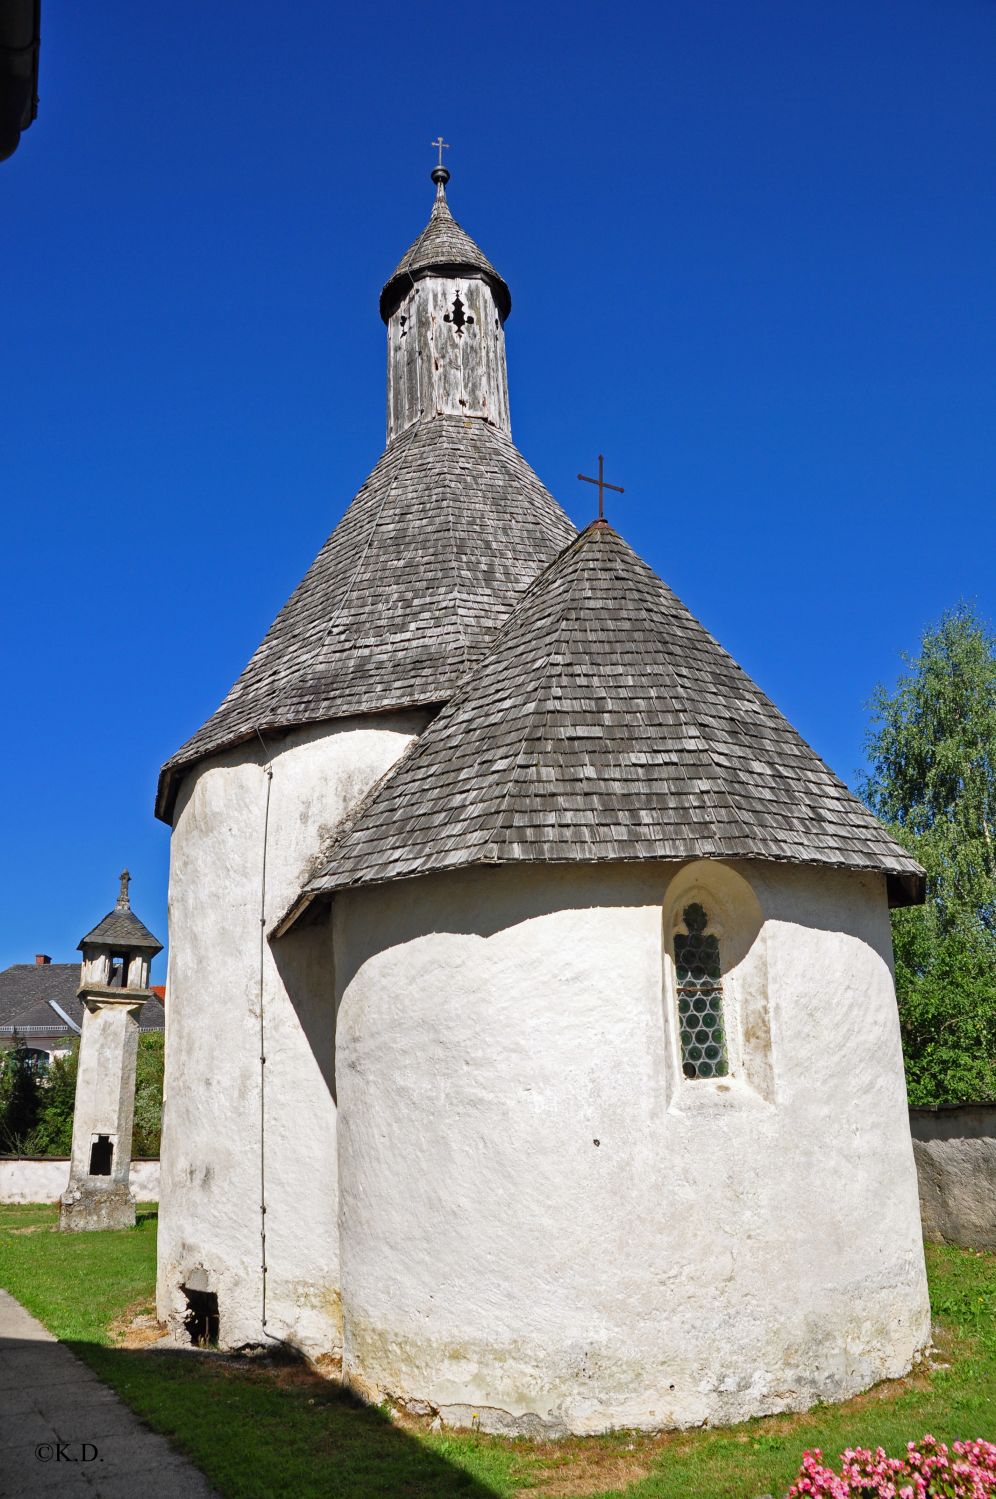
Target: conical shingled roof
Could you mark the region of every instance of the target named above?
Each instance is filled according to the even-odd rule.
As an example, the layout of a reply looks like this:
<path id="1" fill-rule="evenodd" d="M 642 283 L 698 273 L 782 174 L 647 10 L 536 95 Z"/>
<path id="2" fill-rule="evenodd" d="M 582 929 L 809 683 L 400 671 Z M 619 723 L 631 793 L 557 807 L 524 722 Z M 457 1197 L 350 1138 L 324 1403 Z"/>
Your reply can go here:
<path id="1" fill-rule="evenodd" d="M 425 733 L 361 806 L 289 921 L 312 899 L 339 889 L 478 864 L 526 861 L 682 860 L 698 857 L 772 860 L 885 872 L 894 905 L 922 900 L 923 871 L 810 748 L 742 670 L 627 544 L 605 523 L 594 523 L 537 578 L 481 663 Z"/>
<path id="2" fill-rule="evenodd" d="M 414 281 L 427 274 L 453 274 L 468 271 L 486 279 L 491 287 L 503 323 L 511 311 L 511 296 L 507 284 L 476 244 L 453 218 L 445 196 L 445 183 L 449 175 L 445 168 L 437 168 L 432 175 L 437 182 L 437 194 L 428 224 L 404 255 L 381 292 L 380 307 L 382 318 L 386 322 L 402 297 Z"/>
<path id="3" fill-rule="evenodd" d="M 106 915 L 78 944 L 79 951 L 86 945 L 99 944 L 132 949 L 147 950 L 154 955 L 162 950 L 162 945 L 136 916 L 130 911 L 123 911 L 115 909 Z"/>
<path id="4" fill-rule="evenodd" d="M 441 417 L 418 423 L 392 442 L 217 711 L 162 768 L 156 814 L 169 822 L 182 773 L 198 759 L 266 731 L 349 716 L 443 703 L 490 643 L 515 601 L 539 572 L 575 534 L 575 528 L 507 437 L 481 420 Z"/>
<path id="5" fill-rule="evenodd" d="M 105 945 L 113 947 L 147 951 L 153 956 L 162 950 L 162 945 L 131 910 L 128 889 L 130 877 L 126 869 L 120 877 L 120 890 L 115 907 L 78 943 L 78 951 L 89 945 Z"/>

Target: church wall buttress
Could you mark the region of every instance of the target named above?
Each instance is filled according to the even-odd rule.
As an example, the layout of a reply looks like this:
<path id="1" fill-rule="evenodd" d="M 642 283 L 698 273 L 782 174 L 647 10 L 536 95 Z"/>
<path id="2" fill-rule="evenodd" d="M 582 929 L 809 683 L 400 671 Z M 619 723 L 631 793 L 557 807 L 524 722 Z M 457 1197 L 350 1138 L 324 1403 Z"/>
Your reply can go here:
<path id="1" fill-rule="evenodd" d="M 504 332 L 490 287 L 480 279 L 429 277 L 417 282 L 392 315 L 388 327 L 388 442 L 424 416 L 452 415 L 482 418 L 507 434 L 510 430 Z"/>

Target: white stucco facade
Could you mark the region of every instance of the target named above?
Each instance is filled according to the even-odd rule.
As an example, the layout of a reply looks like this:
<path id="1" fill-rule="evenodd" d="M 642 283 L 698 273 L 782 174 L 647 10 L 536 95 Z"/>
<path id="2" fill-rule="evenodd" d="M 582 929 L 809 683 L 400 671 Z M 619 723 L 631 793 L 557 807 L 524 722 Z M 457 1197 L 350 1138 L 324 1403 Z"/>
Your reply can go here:
<path id="1" fill-rule="evenodd" d="M 221 1345 L 229 1348 L 279 1338 L 315 1357 L 341 1347 L 334 1072 L 334 970 L 329 923 L 304 927 L 272 946 L 264 936 L 297 895 L 345 814 L 392 764 L 429 719 L 422 711 L 341 720 L 239 745 L 194 767 L 181 786 L 173 825 L 169 894 L 170 930 L 159 1233 L 158 1314 L 179 1329 L 187 1308 L 182 1286 L 218 1293 Z M 261 1212 L 265 1204 L 265 1315 Z"/>
<path id="2" fill-rule="evenodd" d="M 478 869 L 337 895 L 332 923 L 336 953 L 339 1213 L 345 1375 L 367 1395 L 428 1402 L 448 1420 L 500 1430 L 593 1432 L 615 1426 L 651 1428 L 722 1422 L 844 1398 L 880 1379 L 902 1375 L 929 1336 L 929 1316 L 891 960 L 889 921 L 883 877 L 782 865 L 701 863 Z M 689 1080 L 682 1076 L 670 935 L 690 899 L 706 904 L 720 934 L 730 1077 Z"/>

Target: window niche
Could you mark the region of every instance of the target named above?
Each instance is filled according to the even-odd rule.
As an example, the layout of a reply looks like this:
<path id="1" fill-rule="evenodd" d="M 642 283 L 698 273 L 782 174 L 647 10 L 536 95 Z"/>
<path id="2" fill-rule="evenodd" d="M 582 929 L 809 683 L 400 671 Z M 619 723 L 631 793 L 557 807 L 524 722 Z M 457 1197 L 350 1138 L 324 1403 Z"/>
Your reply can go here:
<path id="1" fill-rule="evenodd" d="M 675 931 L 674 950 L 679 1035 L 683 1075 L 689 1079 L 727 1076 L 728 1060 L 725 1034 L 722 968 L 718 934 L 709 929 L 709 914 L 699 902 L 690 902 L 682 914 L 684 930 Z"/>
<path id="2" fill-rule="evenodd" d="M 773 1098 L 766 949 L 762 909 L 749 882 L 728 865 L 700 860 L 677 873 L 666 895 L 664 907 L 664 999 L 670 1105 L 679 1108 L 768 1101 Z"/>

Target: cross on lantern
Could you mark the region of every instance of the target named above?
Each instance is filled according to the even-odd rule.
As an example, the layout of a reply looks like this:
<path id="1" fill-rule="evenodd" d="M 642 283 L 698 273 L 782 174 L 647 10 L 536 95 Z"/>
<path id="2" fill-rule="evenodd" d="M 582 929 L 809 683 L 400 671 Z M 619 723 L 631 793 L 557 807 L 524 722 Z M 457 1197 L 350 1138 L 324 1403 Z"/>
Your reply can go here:
<path id="1" fill-rule="evenodd" d="M 608 489 L 621 494 L 625 492 L 621 486 L 613 485 L 604 480 L 604 462 L 603 455 L 598 454 L 598 479 L 581 474 L 577 476 L 579 480 L 597 485 L 599 490 L 598 517 L 599 521 L 604 520 L 603 507 L 603 498 L 604 490 Z"/>
<path id="2" fill-rule="evenodd" d="M 443 167 L 443 150 L 450 148 L 448 143 L 444 141 L 441 135 L 430 144 L 435 148 L 438 148 L 439 155 L 438 166 Z"/>

